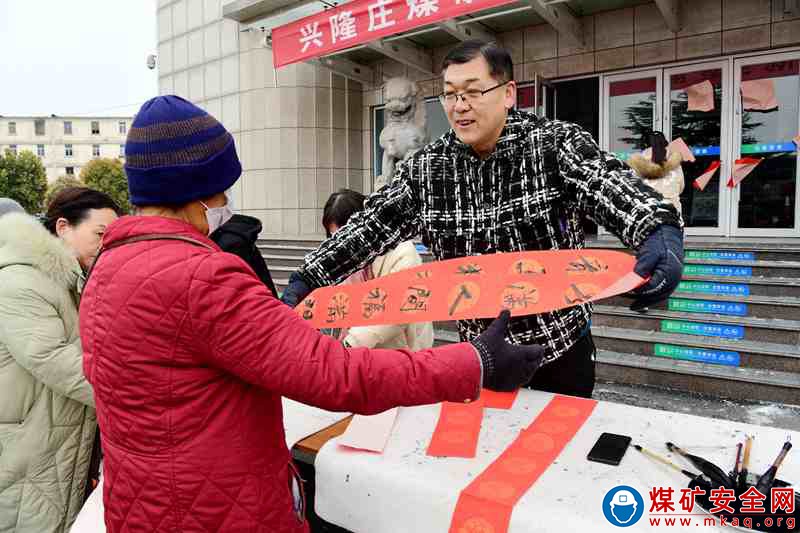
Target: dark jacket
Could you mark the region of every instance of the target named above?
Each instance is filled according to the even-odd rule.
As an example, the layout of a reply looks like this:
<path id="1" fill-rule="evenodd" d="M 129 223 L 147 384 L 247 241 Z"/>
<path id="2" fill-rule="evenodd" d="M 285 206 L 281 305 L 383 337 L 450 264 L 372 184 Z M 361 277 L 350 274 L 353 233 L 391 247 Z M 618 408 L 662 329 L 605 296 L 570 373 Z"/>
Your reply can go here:
<path id="1" fill-rule="evenodd" d="M 262 229 L 262 223 L 256 218 L 239 214 L 235 214 L 231 219 L 211 234 L 210 238 L 224 251 L 239 256 L 249 265 L 260 279 L 267 287 L 275 298 L 279 297 L 267 265 L 256 244 L 259 235 Z"/>

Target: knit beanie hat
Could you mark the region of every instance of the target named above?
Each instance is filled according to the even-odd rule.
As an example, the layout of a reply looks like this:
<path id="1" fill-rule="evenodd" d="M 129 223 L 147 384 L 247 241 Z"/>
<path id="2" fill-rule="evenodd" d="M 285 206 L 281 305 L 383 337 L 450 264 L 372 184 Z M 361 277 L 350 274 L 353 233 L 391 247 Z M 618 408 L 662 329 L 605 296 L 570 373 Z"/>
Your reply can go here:
<path id="1" fill-rule="evenodd" d="M 125 169 L 128 181 L 131 203 L 138 206 L 151 205 L 180 205 L 194 200 L 206 198 L 227 190 L 237 181 L 241 174 L 241 167 L 231 134 L 212 116 L 200 108 L 178 96 L 168 95 L 156 97 L 144 103 L 135 118 L 127 136 L 125 148 Z"/>
<path id="2" fill-rule="evenodd" d="M 6 214 L 17 212 L 25 213 L 25 211 L 19 203 L 12 199 L 8 198 L 0 198 L 0 217 Z"/>

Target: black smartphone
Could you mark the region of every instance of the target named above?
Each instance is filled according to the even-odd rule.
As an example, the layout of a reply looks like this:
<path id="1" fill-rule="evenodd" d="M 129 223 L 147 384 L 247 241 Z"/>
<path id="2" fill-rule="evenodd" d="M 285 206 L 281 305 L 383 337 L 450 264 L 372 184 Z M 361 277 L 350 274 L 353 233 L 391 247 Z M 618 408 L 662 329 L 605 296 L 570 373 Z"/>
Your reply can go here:
<path id="1" fill-rule="evenodd" d="M 631 441 L 631 437 L 627 436 L 604 432 L 598 439 L 590 451 L 587 456 L 588 460 L 602 463 L 610 465 L 618 465 L 623 457 Z"/>

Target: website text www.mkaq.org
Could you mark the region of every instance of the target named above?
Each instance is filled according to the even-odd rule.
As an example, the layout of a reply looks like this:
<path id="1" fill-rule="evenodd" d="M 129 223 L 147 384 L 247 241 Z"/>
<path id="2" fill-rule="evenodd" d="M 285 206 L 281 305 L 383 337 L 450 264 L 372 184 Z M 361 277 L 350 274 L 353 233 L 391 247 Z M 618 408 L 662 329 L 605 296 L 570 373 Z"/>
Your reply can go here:
<path id="1" fill-rule="evenodd" d="M 781 528 L 788 531 L 794 530 L 796 526 L 794 487 L 773 488 L 765 495 L 752 486 L 737 496 L 734 490 L 721 487 L 709 491 L 696 487 L 680 490 L 680 497 L 677 507 L 673 499 L 675 493 L 671 487 L 655 487 L 649 492 L 650 504 L 648 521 L 651 526 L 662 526 L 666 527 L 703 526 L 715 527 L 728 526 L 752 529 L 767 528 Z M 709 513 L 692 513 L 697 497 L 707 496 L 710 506 Z M 737 500 L 739 509 L 734 509 L 733 504 Z"/>
<path id="2" fill-rule="evenodd" d="M 684 527 L 691 526 L 722 527 L 726 526 L 747 528 L 751 529 L 763 527 L 784 527 L 788 530 L 795 530 L 796 522 L 795 517 L 787 516 L 766 514 L 743 517 L 726 518 L 725 516 L 710 516 L 706 514 L 657 514 L 651 513 L 648 518 L 650 527 Z"/>

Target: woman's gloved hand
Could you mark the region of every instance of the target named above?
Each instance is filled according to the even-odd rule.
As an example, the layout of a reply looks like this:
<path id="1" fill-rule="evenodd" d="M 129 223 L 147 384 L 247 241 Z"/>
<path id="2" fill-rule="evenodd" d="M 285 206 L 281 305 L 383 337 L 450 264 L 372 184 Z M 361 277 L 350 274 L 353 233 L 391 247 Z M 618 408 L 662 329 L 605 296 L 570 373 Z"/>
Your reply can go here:
<path id="1" fill-rule="evenodd" d="M 515 345 L 505 341 L 505 336 L 510 315 L 510 311 L 504 310 L 492 323 L 487 330 L 471 342 L 480 356 L 483 366 L 483 387 L 497 391 L 512 391 L 530 382 L 535 373 L 542 364 L 545 349 L 539 345 Z"/>
<path id="2" fill-rule="evenodd" d="M 683 234 L 680 228 L 669 225 L 663 225 L 656 228 L 637 252 L 637 260 L 634 270 L 638 275 L 649 279 L 644 285 L 634 290 L 632 295 L 636 298 L 630 309 L 636 311 L 641 311 L 652 305 L 667 299 L 672 292 L 677 288 L 682 276 L 684 255 L 683 242 Z"/>
<path id="3" fill-rule="evenodd" d="M 281 296 L 281 301 L 285 304 L 295 308 L 306 296 L 312 292 L 312 289 L 297 271 L 294 271 L 290 276 L 288 285 L 284 290 Z"/>

